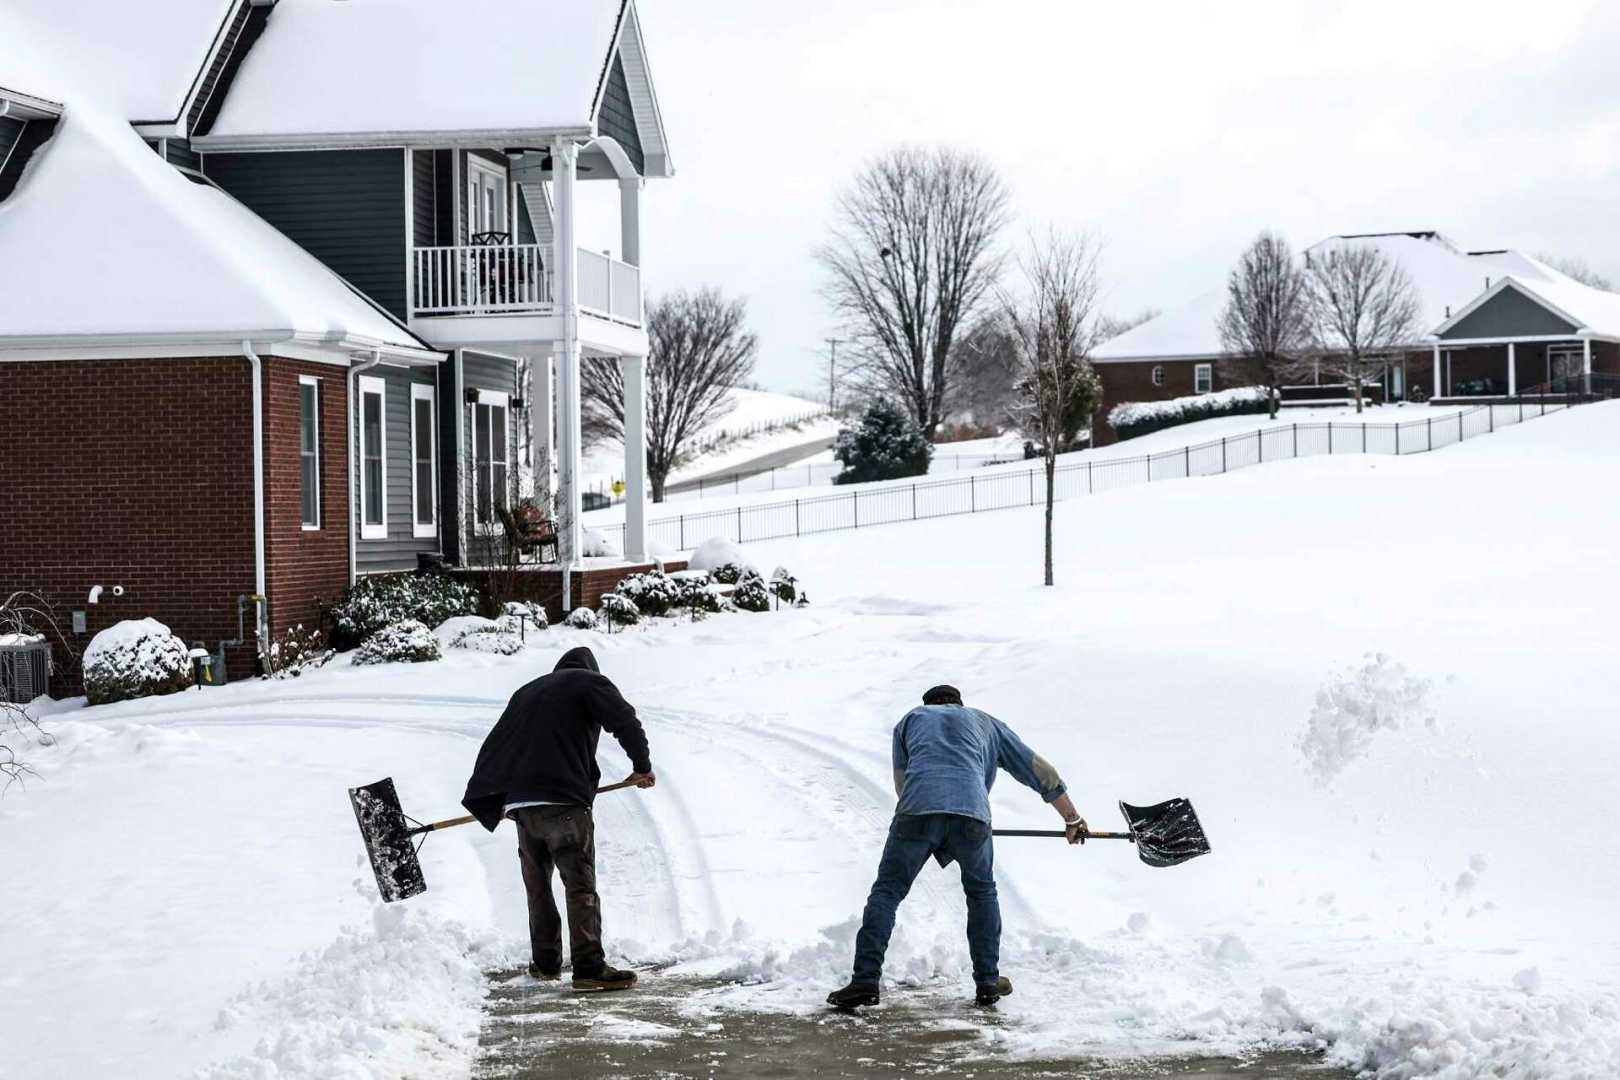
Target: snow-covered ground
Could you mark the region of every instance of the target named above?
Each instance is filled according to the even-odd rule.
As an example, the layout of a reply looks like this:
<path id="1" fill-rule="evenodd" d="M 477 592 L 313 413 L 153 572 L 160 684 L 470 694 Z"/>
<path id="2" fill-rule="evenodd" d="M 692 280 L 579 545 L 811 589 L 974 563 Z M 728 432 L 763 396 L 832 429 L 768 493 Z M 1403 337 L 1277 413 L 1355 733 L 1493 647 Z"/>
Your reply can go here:
<path id="1" fill-rule="evenodd" d="M 1191 796 L 1214 843 L 1212 855 L 1174 869 L 1147 869 L 1122 845 L 1003 839 L 996 852 L 1006 928 L 1003 967 L 1019 988 L 979 1037 L 1012 1054 L 1215 1053 L 1267 1041 L 1327 1047 L 1330 1058 L 1392 1078 L 1620 1076 L 1619 847 L 1613 837 L 1615 611 L 1620 610 L 1620 504 L 1606 496 L 1620 462 L 1620 403 L 1577 409 L 1426 456 L 1313 458 L 1208 478 L 1131 488 L 1057 506 L 1057 588 L 1040 588 L 1039 510 L 1015 510 L 750 547 L 765 569 L 785 563 L 806 581 L 814 607 L 604 636 L 550 630 L 514 659 L 465 654 L 423 668 L 329 669 L 290 683 L 246 685 L 46 717 L 58 744 L 29 750 L 42 778 L 0 800 L 6 1037 L 0 1076 L 171 1077 L 213 1063 L 209 1077 L 465 1076 L 479 1018 L 480 969 L 523 961 L 525 926 L 512 834 L 460 829 L 433 836 L 422 851 L 429 893 L 384 909 L 364 867 L 344 788 L 392 774 L 416 817 L 451 815 L 480 740 L 511 690 L 589 640 L 646 719 L 660 786 L 598 802 L 598 854 L 606 929 L 616 957 L 738 980 L 705 1007 L 809 1012 L 848 975 L 851 939 L 893 804 L 887 759 L 890 727 L 930 684 L 951 680 L 1056 764 L 1094 827 L 1118 824 L 1113 802 Z M 897 995 L 956 1003 L 970 988 L 955 870 L 927 869 L 903 909 L 887 972 Z M 1034 796 L 1004 779 L 992 797 L 999 826 L 1055 826 Z M 628 767 L 604 739 L 605 773 Z"/>

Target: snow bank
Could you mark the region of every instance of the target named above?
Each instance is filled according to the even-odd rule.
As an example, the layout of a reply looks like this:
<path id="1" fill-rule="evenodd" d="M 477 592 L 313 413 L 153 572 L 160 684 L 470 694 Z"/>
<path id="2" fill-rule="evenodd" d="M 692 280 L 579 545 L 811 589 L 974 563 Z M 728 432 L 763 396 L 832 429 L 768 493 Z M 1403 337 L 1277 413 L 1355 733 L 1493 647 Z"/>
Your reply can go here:
<path id="1" fill-rule="evenodd" d="M 688 563 L 689 569 L 711 571 L 728 566 L 751 568 L 755 565 L 738 543 L 722 537 L 713 537 L 702 542 L 693 553 Z"/>

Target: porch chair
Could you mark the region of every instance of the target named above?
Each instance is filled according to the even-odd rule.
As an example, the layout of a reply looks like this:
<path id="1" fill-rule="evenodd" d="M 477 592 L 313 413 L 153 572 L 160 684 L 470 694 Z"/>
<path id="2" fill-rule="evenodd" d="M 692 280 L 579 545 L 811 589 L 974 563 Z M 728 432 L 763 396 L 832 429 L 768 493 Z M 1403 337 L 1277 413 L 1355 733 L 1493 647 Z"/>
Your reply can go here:
<path id="1" fill-rule="evenodd" d="M 540 564 L 553 564 L 559 561 L 557 536 L 554 522 L 536 512 L 515 514 L 504 506 L 497 506 L 495 510 L 503 527 L 508 545 L 519 554 L 520 560 L 527 559 Z"/>

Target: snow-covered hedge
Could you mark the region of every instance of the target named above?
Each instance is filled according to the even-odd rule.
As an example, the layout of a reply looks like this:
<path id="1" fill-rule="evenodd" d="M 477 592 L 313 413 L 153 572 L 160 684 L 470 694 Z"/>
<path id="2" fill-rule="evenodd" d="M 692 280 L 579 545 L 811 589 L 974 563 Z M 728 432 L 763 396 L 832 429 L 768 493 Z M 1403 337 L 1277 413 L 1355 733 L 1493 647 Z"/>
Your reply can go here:
<path id="1" fill-rule="evenodd" d="M 804 603 L 808 601 L 799 585 L 798 579 L 784 567 L 779 566 L 773 573 L 769 585 L 771 591 L 785 603 Z"/>
<path id="2" fill-rule="evenodd" d="M 925 475 L 934 449 L 911 415 L 889 399 L 879 398 L 868 407 L 856 428 L 840 431 L 835 444 L 834 456 L 845 468 L 834 480 L 838 485 Z"/>
<path id="3" fill-rule="evenodd" d="M 384 627 L 373 634 L 355 651 L 353 661 L 354 665 L 369 665 L 396 662 L 428 662 L 440 659 L 441 651 L 438 639 L 430 629 L 420 621 L 407 619 Z"/>
<path id="4" fill-rule="evenodd" d="M 1262 387 L 1240 387 L 1211 393 L 1151 402 L 1127 402 L 1116 406 L 1108 413 L 1108 422 L 1120 439 L 1128 439 L 1183 424 L 1225 415 L 1268 413 L 1268 391 Z"/>
<path id="5" fill-rule="evenodd" d="M 436 627 L 452 617 L 477 614 L 480 608 L 480 597 L 477 589 L 470 584 L 441 573 L 413 573 L 369 576 L 361 579 L 348 589 L 330 612 L 333 623 L 333 644 L 340 649 L 353 649 L 386 627 L 408 620 Z"/>
<path id="6" fill-rule="evenodd" d="M 509 631 L 503 621 L 490 620 L 475 616 L 458 616 L 440 625 L 434 633 L 442 649 L 459 649 L 503 655 L 514 655 L 523 650 L 523 642 L 514 623 Z"/>
<path id="7" fill-rule="evenodd" d="M 302 623 L 288 629 L 281 639 L 271 642 L 265 665 L 270 677 L 277 679 L 295 678 L 324 666 L 334 655 L 319 627 L 306 629 Z"/>
<path id="8" fill-rule="evenodd" d="M 193 685 L 193 669 L 188 647 L 160 621 L 148 619 L 122 621 L 98 633 L 89 644 L 82 657 L 84 686 L 89 703 L 95 705 L 181 691 Z"/>
<path id="9" fill-rule="evenodd" d="M 771 594 L 764 579 L 756 572 L 749 570 L 737 581 L 731 596 L 732 603 L 741 610 L 755 612 L 764 612 L 770 609 Z"/>
<path id="10" fill-rule="evenodd" d="M 726 538 L 714 537 L 703 542 L 694 552 L 688 563 L 688 569 L 708 571 L 714 581 L 724 584 L 736 584 L 752 567 L 740 545 Z"/>
<path id="11" fill-rule="evenodd" d="M 587 607 L 577 607 L 566 617 L 565 626 L 579 630 L 598 630 L 598 620 L 596 614 Z"/>
<path id="12" fill-rule="evenodd" d="M 649 616 L 661 616 L 680 604 L 681 590 L 677 583 L 662 571 L 654 570 L 629 576 L 619 583 L 616 592 L 633 603 L 641 614 Z"/>
<path id="13" fill-rule="evenodd" d="M 499 620 L 502 629 L 507 632 L 522 635 L 531 630 L 543 630 L 548 628 L 548 619 L 544 606 L 532 601 L 510 601 L 502 606 L 502 614 Z M 526 625 L 522 622 L 526 618 Z"/>
<path id="14" fill-rule="evenodd" d="M 717 613 L 724 609 L 724 600 L 708 575 L 695 573 L 673 579 L 678 589 L 675 606 L 678 612 L 687 611 Z"/>
<path id="15" fill-rule="evenodd" d="M 627 597 L 616 593 L 608 593 L 603 595 L 599 604 L 599 615 L 611 625 L 627 626 L 637 624 L 641 619 L 641 612 L 635 603 Z"/>

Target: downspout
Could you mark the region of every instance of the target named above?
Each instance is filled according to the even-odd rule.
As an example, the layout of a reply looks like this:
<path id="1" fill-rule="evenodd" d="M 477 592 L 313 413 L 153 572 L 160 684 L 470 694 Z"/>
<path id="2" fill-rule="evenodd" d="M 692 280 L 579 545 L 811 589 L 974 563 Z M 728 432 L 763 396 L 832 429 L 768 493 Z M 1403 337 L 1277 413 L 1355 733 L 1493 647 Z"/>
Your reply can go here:
<path id="1" fill-rule="evenodd" d="M 256 605 L 255 636 L 262 664 L 269 654 L 266 547 L 265 523 L 264 447 L 263 372 L 261 359 L 250 340 L 242 340 L 242 354 L 249 363 L 252 381 L 252 442 L 253 464 L 255 583 L 253 599 Z"/>
<path id="2" fill-rule="evenodd" d="M 380 350 L 373 348 L 370 359 L 351 367 L 348 380 L 346 411 L 347 440 L 345 455 L 347 479 L 347 499 L 349 531 L 349 582 L 351 586 L 355 583 L 357 572 L 358 517 L 355 511 L 359 508 L 357 490 L 358 477 L 355 443 L 356 432 L 355 419 L 358 397 L 358 377 L 380 364 Z"/>

